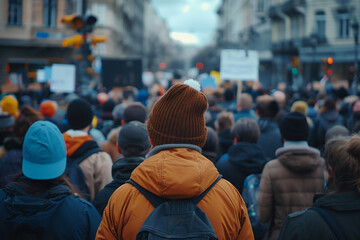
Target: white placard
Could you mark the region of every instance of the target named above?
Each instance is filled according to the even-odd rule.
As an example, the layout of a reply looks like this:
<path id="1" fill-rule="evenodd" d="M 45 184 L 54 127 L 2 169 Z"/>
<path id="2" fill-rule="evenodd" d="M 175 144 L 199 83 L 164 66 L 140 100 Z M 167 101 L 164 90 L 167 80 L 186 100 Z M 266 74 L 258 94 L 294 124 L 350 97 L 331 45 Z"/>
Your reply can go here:
<path id="1" fill-rule="evenodd" d="M 66 64 L 53 64 L 52 67 L 51 77 L 50 84 L 50 90 L 53 92 L 63 92 L 70 93 L 75 91 L 75 77 L 76 69 L 74 65 Z"/>
<path id="2" fill-rule="evenodd" d="M 221 51 L 220 75 L 222 80 L 230 80 L 234 81 L 238 80 L 243 81 L 253 81 L 258 80 L 259 70 L 259 59 L 257 51 L 249 50 L 247 51 L 243 50 L 229 49 L 225 49 Z"/>
<path id="3" fill-rule="evenodd" d="M 37 82 L 39 83 L 43 83 L 47 82 L 46 78 L 45 77 L 45 70 L 43 69 L 38 69 L 36 74 Z"/>

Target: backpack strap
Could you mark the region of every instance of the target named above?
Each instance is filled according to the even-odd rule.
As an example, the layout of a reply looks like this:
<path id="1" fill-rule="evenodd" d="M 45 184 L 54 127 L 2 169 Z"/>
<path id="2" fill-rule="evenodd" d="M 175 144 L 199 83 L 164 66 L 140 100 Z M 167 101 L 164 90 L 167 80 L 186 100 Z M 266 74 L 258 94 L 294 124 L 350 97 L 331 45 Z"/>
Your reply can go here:
<path id="1" fill-rule="evenodd" d="M 196 197 L 192 198 L 193 203 L 196 205 L 200 202 L 205 195 L 211 190 L 222 177 L 222 176 L 220 173 L 218 177 L 201 195 L 200 195 Z"/>
<path id="2" fill-rule="evenodd" d="M 74 155 L 67 158 L 68 160 L 68 161 L 77 163 L 79 165 L 82 161 L 86 159 L 93 154 L 100 152 L 103 152 L 103 150 L 98 147 L 97 143 L 93 140 L 85 142 L 77 151 L 76 151 Z"/>
<path id="3" fill-rule="evenodd" d="M 346 239 L 338 225 L 328 212 L 325 209 L 317 207 L 312 207 L 308 209 L 315 211 L 323 218 L 335 235 L 338 240 L 344 240 Z"/>
<path id="4" fill-rule="evenodd" d="M 147 190 L 138 184 L 134 181 L 130 179 L 131 180 L 126 181 L 126 182 L 131 184 L 139 190 L 150 202 L 155 208 L 161 204 L 167 201 L 169 201 L 169 199 L 163 198 L 158 196 Z M 197 205 L 201 200 L 222 177 L 222 175 L 219 175 L 217 179 L 200 195 L 196 197 L 192 198 L 190 198 L 195 205 Z"/>

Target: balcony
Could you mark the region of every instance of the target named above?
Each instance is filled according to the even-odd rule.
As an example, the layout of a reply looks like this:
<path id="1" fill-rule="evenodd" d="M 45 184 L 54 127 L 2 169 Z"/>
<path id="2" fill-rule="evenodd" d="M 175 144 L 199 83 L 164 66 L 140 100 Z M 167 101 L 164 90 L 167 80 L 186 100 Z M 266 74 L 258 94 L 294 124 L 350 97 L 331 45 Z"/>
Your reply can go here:
<path id="1" fill-rule="evenodd" d="M 302 14 L 300 15 L 305 15 L 305 0 L 288 0 L 288 1 L 284 3 L 281 7 L 282 11 L 287 15 L 289 16 L 293 15 Z"/>
<path id="2" fill-rule="evenodd" d="M 276 20 L 280 21 L 278 20 L 284 20 L 284 15 L 281 10 L 281 8 L 278 4 L 277 6 L 273 6 L 269 8 L 268 14 L 271 19 L 276 21 Z"/>
<path id="3" fill-rule="evenodd" d="M 283 41 L 275 43 L 272 44 L 272 52 L 275 54 L 293 54 L 297 55 L 298 54 L 299 44 L 294 40 L 285 40 L 287 41 Z"/>

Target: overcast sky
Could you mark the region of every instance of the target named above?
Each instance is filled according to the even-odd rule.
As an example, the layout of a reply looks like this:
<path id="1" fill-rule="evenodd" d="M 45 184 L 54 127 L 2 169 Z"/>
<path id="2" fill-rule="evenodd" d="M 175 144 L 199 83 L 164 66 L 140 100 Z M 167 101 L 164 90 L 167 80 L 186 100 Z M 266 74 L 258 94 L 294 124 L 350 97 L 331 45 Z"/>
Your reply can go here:
<path id="1" fill-rule="evenodd" d="M 171 37 L 184 43 L 187 43 L 199 45 L 205 45 L 212 42 L 217 26 L 217 16 L 216 11 L 220 4 L 221 0 L 150 0 L 158 15 L 162 18 L 166 20 L 171 36 Z"/>

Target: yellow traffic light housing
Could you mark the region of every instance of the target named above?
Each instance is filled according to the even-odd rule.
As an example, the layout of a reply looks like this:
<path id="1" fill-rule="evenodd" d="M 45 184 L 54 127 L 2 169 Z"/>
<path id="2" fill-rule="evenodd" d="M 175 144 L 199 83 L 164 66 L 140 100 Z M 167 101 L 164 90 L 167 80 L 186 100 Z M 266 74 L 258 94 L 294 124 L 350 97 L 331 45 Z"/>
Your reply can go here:
<path id="1" fill-rule="evenodd" d="M 94 45 L 96 45 L 98 43 L 105 42 L 107 41 L 107 37 L 106 36 L 98 35 L 93 35 L 91 40 L 91 44 Z"/>
<path id="2" fill-rule="evenodd" d="M 76 48 L 79 48 L 82 44 L 83 46 L 83 36 L 81 34 L 77 34 L 71 37 L 65 38 L 62 43 L 63 48 L 64 47 L 73 46 Z"/>
<path id="3" fill-rule="evenodd" d="M 66 15 L 61 18 L 61 22 L 65 24 L 72 24 L 73 21 L 76 16 L 75 14 L 70 14 L 72 15 Z"/>

